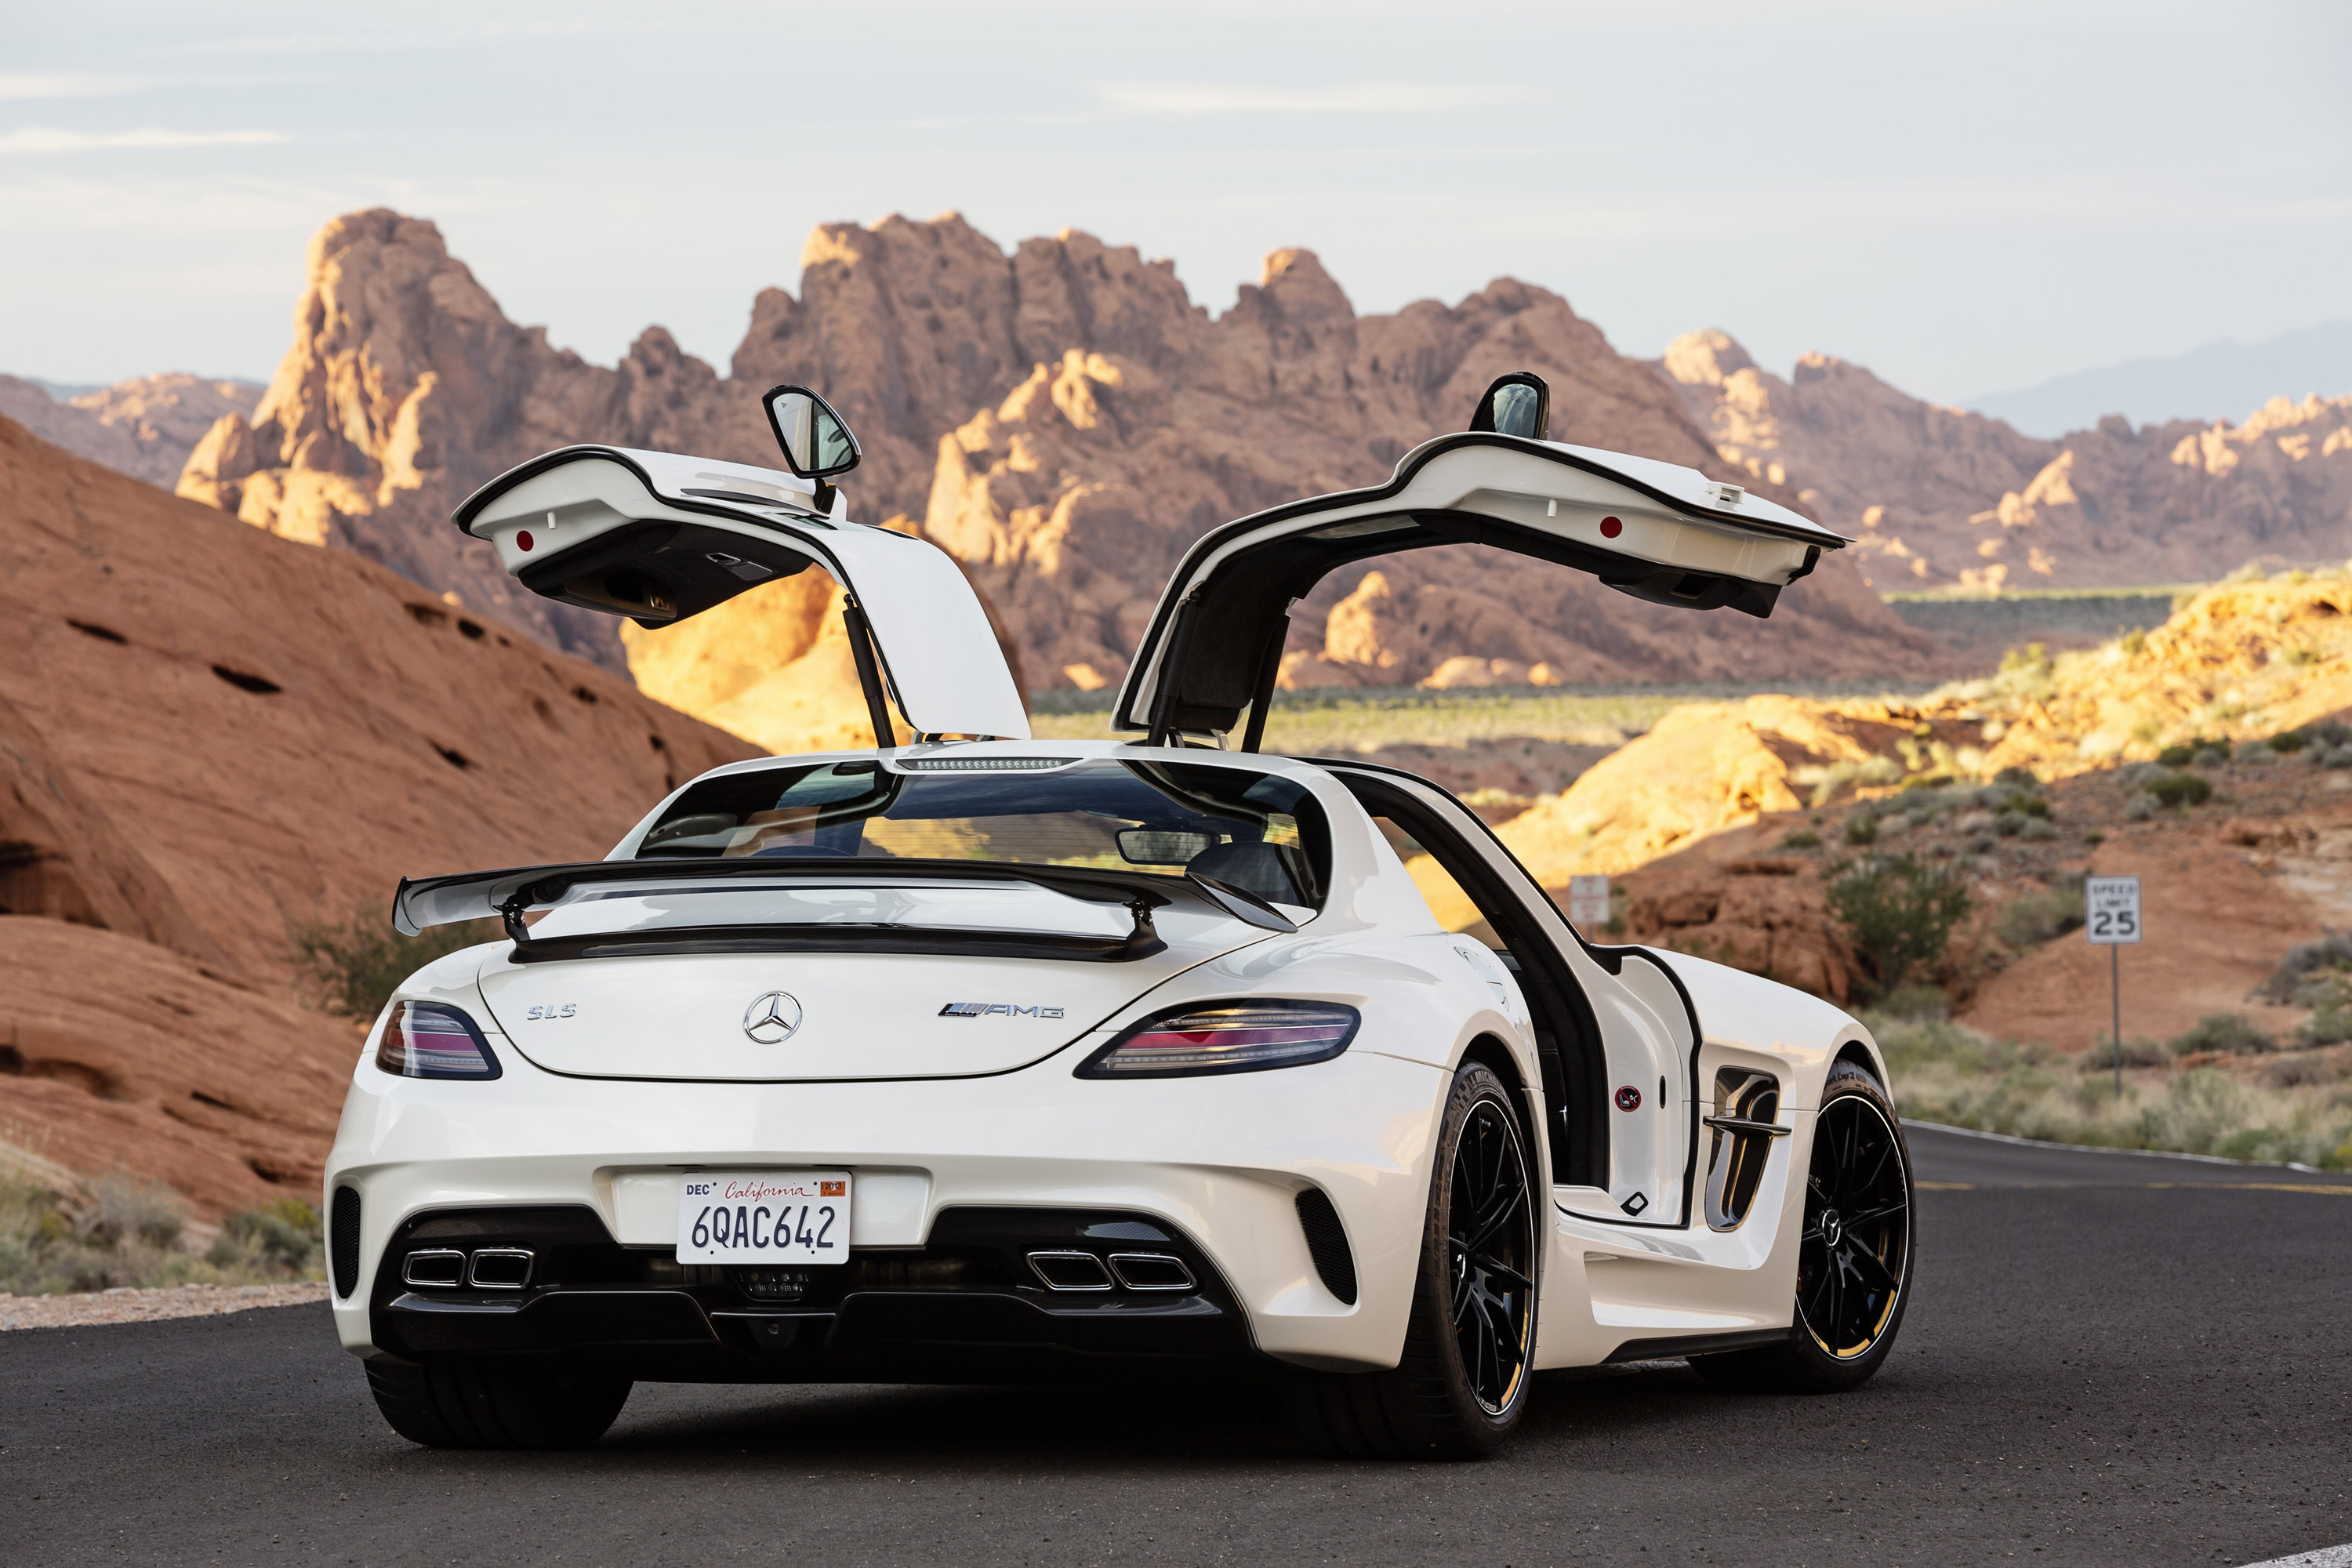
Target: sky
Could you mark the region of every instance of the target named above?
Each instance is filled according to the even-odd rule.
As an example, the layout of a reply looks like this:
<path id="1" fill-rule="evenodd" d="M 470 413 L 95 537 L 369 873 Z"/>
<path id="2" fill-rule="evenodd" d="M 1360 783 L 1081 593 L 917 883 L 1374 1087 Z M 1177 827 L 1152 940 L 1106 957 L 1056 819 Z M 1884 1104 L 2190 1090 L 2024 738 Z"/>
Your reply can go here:
<path id="1" fill-rule="evenodd" d="M 960 211 L 1002 245 L 1071 226 L 1171 259 L 1196 300 L 1222 311 L 1275 247 L 1312 247 L 1363 312 L 1459 297 L 1507 274 L 1558 290 L 1624 352 L 1652 357 L 1682 331 L 1720 325 L 1772 370 L 1813 349 L 1864 364 L 1911 393 L 1952 404 L 2084 368 L 2336 319 L 2352 236 L 2352 8 L 2334 0 L 2127 4 L 1061 4 L 410 3 L 365 9 L 247 3 L 47 5 L 7 0 L 0 58 L 0 371 L 89 384 L 173 368 L 266 380 L 288 344 L 307 237 L 334 214 L 378 205 L 432 218 L 510 315 L 602 363 L 655 321 L 724 371 L 761 286 L 797 287 L 802 243 L 814 224 Z"/>

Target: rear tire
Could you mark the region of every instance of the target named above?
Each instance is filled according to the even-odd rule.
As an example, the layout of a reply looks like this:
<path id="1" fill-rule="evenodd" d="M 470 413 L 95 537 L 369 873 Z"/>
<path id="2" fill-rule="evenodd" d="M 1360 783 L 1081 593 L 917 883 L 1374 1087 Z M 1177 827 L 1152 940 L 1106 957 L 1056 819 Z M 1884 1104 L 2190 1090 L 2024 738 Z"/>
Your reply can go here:
<path id="1" fill-rule="evenodd" d="M 1907 1303 L 1916 1246 L 1912 1176 L 1899 1119 L 1876 1079 L 1849 1062 L 1832 1067 L 1816 1118 L 1799 1251 L 1797 1297 L 1791 1331 L 1786 1342 L 1750 1350 L 1692 1357 L 1690 1365 L 1712 1384 L 1732 1391 L 1811 1394 L 1849 1391 L 1870 1380 L 1890 1353 Z"/>
<path id="2" fill-rule="evenodd" d="M 1413 1299 L 1401 1363 L 1392 1370 L 1362 1373 L 1301 1373 L 1287 1388 L 1291 1415 L 1302 1436 L 1317 1447 L 1349 1458 L 1454 1459 L 1486 1458 L 1509 1439 L 1524 1411 L 1531 1373 L 1542 1232 L 1527 1144 L 1510 1092 L 1492 1070 L 1474 1061 L 1457 1072 L 1443 1121 Z"/>
<path id="3" fill-rule="evenodd" d="M 558 1449 L 584 1447 L 595 1442 L 615 1421 L 634 1385 L 627 1380 L 571 1377 L 549 1369 L 517 1370 L 494 1364 L 421 1365 L 373 1360 L 365 1367 L 371 1390 L 384 1418 L 404 1437 L 427 1447 L 455 1448 Z"/>

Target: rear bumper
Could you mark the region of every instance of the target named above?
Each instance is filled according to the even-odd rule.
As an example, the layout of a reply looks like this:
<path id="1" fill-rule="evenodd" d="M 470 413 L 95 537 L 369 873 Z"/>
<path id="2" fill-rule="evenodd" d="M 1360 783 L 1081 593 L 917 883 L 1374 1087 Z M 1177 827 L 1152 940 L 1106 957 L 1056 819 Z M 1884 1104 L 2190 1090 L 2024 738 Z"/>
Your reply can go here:
<path id="1" fill-rule="evenodd" d="M 1007 1381 L 1097 1375 L 1108 1361 L 1170 1369 L 1245 1358 L 1253 1349 L 1233 1292 L 1193 1242 L 1135 1213 L 1007 1208 L 944 1210 L 923 1249 L 867 1254 L 839 1268 L 798 1271 L 787 1290 L 746 1289 L 766 1271 L 678 1267 L 665 1248 L 626 1248 L 604 1237 L 597 1215 L 583 1208 L 425 1210 L 399 1229 L 379 1268 L 369 1308 L 370 1339 L 385 1352 L 415 1362 L 473 1357 L 574 1358 L 610 1374 L 665 1381 Z M 398 1277 L 406 1259 L 485 1250 L 501 1258 L 528 1258 L 529 1279 L 518 1289 L 406 1285 Z M 1054 1290 L 1026 1259 L 1034 1252 L 1055 1258 L 1108 1256 L 1146 1288 L 1126 1289 L 1105 1269 L 1102 1289 Z"/>
<path id="2" fill-rule="evenodd" d="M 1112 1357 L 1156 1363 L 1263 1355 L 1333 1370 L 1393 1366 L 1400 1355 L 1432 1175 L 1427 1162 L 1448 1076 L 1433 1066 L 1355 1049 L 1329 1062 L 1267 1072 L 1143 1083 L 1076 1079 L 1062 1062 L 987 1079 L 786 1085 L 641 1082 L 557 1078 L 505 1051 L 506 1077 L 490 1083 L 416 1081 L 359 1067 L 327 1171 L 326 1189 L 359 1194 L 354 1261 L 332 1300 L 341 1342 L 361 1356 L 580 1355 L 645 1379 L 1028 1380 Z M 685 1169 L 846 1168 L 856 1175 L 850 1264 L 824 1270 L 806 1301 L 755 1300 L 730 1275 L 675 1265 L 677 1180 Z M 1084 1236 L 1087 1224 L 1154 1226 L 1196 1279 L 1192 1290 L 1050 1291 L 1024 1264 L 1034 1242 L 1101 1253 L 1141 1244 Z M 547 1258 L 522 1290 L 419 1289 L 400 1282 L 401 1262 L 437 1217 L 464 1216 L 471 1246 L 519 1246 Z M 1310 1185 L 1328 1194 L 1341 1219 L 1358 1280 L 1353 1303 L 1333 1294 L 1308 1251 L 1297 1199 Z M 572 1217 L 535 1245 L 531 1227 L 558 1210 Z M 945 1279 L 934 1265 L 961 1257 L 964 1272 Z"/>

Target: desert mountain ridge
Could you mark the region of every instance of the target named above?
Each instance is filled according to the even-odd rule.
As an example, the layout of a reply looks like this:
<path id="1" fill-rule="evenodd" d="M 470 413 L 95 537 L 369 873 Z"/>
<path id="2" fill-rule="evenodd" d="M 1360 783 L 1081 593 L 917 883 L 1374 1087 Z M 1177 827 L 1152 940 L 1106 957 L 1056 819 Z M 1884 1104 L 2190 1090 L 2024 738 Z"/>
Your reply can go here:
<path id="1" fill-rule="evenodd" d="M 1654 365 L 1714 442 L 1719 460 L 1795 489 L 1811 516 L 1857 539 L 1856 560 L 1874 589 L 2084 587 L 2210 580 L 2252 557 L 2299 563 L 2342 559 L 2352 551 L 2352 396 L 2275 397 L 2240 422 L 2184 420 L 2136 426 L 2119 416 L 2050 441 L 2024 436 L 2000 420 L 1915 399 L 1858 366 L 1819 353 L 1802 355 L 1786 379 L 1761 369 L 1730 334 L 1712 328 L 1679 337 Z"/>
<path id="2" fill-rule="evenodd" d="M 666 638 L 810 648 L 822 637 L 821 597 L 751 594 L 691 626 L 620 639 L 612 622 L 521 594 L 446 515 L 469 489 L 513 463 L 572 441 L 603 441 L 773 464 L 758 394 L 783 380 L 823 387 L 858 432 L 866 458 L 846 483 L 857 517 L 917 529 L 962 562 L 1011 634 L 1031 687 L 1093 687 L 1118 680 L 1168 569 L 1206 527 L 1299 495 L 1380 480 L 1411 444 L 1463 423 L 1480 388 L 1503 370 L 1533 367 L 1552 379 L 1556 437 L 1696 466 L 1722 466 L 1675 394 L 1549 292 L 1504 279 L 1451 307 L 1426 300 L 1391 316 L 1360 316 L 1310 252 L 1281 250 L 1218 318 L 1188 298 L 1171 266 L 1072 230 L 1003 248 L 958 216 L 820 226 L 805 247 L 799 295 L 763 289 L 725 377 L 650 328 L 614 368 L 594 367 L 510 321 L 427 221 L 378 209 L 331 220 L 312 241 L 295 342 L 251 416 L 222 418 L 191 457 L 179 490 L 282 536 L 351 549 L 551 643 L 661 683 L 683 661 L 657 651 Z M 1575 577 L 1471 552 L 1433 551 L 1335 577 L 1294 618 L 1294 684 L 1565 679 L 1857 678 L 1924 669 L 1932 645 L 1897 622 L 1834 557 L 1787 595 L 1770 624 L 1659 611 Z M 692 700 L 769 744 L 808 731 L 748 695 L 762 672 L 701 660 Z"/>
<path id="3" fill-rule="evenodd" d="M 171 373 L 135 378 L 61 396 L 49 387 L 25 378 L 0 374 L 0 413 L 47 441 L 121 473 L 169 489 L 173 488 L 194 447 L 223 416 L 249 414 L 264 389 L 259 384 Z"/>

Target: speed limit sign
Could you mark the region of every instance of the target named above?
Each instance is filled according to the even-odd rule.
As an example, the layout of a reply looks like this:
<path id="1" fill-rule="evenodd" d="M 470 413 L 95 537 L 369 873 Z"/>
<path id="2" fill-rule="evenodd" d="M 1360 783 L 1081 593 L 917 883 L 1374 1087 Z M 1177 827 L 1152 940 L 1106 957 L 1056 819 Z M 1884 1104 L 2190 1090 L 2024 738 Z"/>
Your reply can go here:
<path id="1" fill-rule="evenodd" d="M 2090 877 L 2085 879 L 2086 937 L 2091 943 L 2104 945 L 2137 944 L 2142 939 L 2140 880 L 2137 876 Z"/>

